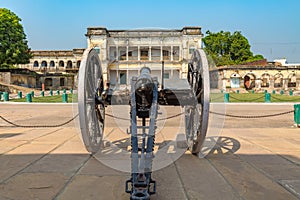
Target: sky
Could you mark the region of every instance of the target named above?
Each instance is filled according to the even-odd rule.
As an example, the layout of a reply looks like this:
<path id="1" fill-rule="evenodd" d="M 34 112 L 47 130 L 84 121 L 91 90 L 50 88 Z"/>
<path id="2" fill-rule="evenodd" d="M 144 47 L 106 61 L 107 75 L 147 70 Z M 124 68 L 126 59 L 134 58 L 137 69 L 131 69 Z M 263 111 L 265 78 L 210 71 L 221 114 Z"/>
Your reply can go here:
<path id="1" fill-rule="evenodd" d="M 29 47 L 33 50 L 70 50 L 74 48 L 86 48 L 87 46 L 85 35 L 88 27 L 104 26 L 108 29 L 164 28 L 171 29 L 180 29 L 185 26 L 201 26 L 204 34 L 208 30 L 212 32 L 227 31 L 233 32 L 240 31 L 248 40 L 251 46 L 251 51 L 255 54 L 261 54 L 269 61 L 280 58 L 286 58 L 289 63 L 300 63 L 300 13 L 299 15 L 300 4 L 300 0 L 184 0 L 112 0 L 0 0 L 0 7 L 9 9 L 19 16 L 29 43 Z"/>

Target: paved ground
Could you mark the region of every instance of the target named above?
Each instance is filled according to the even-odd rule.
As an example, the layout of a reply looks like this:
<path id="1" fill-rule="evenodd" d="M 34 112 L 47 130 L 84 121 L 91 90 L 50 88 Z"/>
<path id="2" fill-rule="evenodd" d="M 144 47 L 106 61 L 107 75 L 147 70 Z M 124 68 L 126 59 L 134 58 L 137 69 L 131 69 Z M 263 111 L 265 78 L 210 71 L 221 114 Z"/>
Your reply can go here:
<path id="1" fill-rule="evenodd" d="M 205 158 L 200 159 L 186 152 L 181 158 L 167 167 L 153 173 L 153 177 L 157 182 L 157 194 L 150 199 L 295 199 L 300 198 L 300 129 L 293 126 L 293 113 L 270 118 L 244 119 L 226 117 L 224 126 L 218 138 L 211 136 L 207 140 L 217 140 L 217 144 Z M 0 200 L 14 199 L 18 200 L 41 199 L 129 199 L 129 195 L 124 192 L 124 183 L 129 178 L 129 174 L 116 171 L 104 165 L 86 152 L 73 122 L 62 127 L 48 128 L 24 128 L 11 126 L 0 120 Z M 71 119 L 77 111 L 72 109 L 72 105 L 10 104 L 1 103 L 0 115 L 18 124 L 28 125 L 59 124 Z M 227 113 L 238 115 L 260 115 L 278 113 L 293 110 L 292 104 L 228 104 L 226 107 Z M 112 119 L 107 118 L 106 132 L 114 130 Z M 218 119 L 218 126 L 222 126 L 222 119 Z"/>

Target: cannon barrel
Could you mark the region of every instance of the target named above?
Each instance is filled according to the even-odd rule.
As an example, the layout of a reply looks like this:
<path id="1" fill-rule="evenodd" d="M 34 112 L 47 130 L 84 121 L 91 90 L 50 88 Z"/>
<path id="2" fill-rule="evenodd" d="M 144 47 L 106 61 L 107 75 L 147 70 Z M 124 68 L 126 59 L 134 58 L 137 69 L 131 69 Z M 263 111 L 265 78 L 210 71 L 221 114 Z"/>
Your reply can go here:
<path id="1" fill-rule="evenodd" d="M 151 72 L 150 68 L 146 67 L 143 67 L 140 71 L 140 75 L 137 79 L 135 86 L 136 107 L 137 115 L 138 117 L 143 118 L 148 118 L 149 116 L 149 112 L 152 104 L 154 87 L 154 83 L 151 76 Z"/>

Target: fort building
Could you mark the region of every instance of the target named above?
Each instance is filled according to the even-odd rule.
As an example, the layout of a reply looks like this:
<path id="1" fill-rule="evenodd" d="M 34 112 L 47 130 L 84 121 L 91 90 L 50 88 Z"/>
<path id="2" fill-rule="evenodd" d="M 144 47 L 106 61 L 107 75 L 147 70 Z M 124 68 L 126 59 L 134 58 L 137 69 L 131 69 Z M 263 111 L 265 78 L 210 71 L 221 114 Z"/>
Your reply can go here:
<path id="1" fill-rule="evenodd" d="M 194 49 L 201 48 L 202 39 L 203 35 L 201 31 L 201 27 L 184 27 L 181 29 L 176 29 L 172 30 L 168 29 L 148 29 L 126 30 L 109 30 L 103 27 L 92 27 L 87 29 L 86 35 L 87 39 L 88 47 L 93 47 L 98 51 L 104 75 L 104 79 L 109 81 L 112 86 L 116 85 L 125 86 L 130 84 L 131 77 L 139 74 L 139 69 L 144 66 L 150 67 L 152 76 L 157 76 L 159 81 L 161 77 L 162 62 L 164 62 L 164 68 L 165 70 L 163 75 L 165 79 L 174 78 L 186 78 L 188 62 Z"/>

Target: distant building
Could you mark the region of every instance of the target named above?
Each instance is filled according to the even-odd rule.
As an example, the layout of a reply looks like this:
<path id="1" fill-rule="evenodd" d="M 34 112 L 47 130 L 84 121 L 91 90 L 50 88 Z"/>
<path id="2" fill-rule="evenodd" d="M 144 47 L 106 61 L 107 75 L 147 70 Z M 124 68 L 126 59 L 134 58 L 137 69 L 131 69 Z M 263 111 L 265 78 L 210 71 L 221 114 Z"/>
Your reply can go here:
<path id="1" fill-rule="evenodd" d="M 73 88 L 76 79 L 84 49 L 74 49 L 72 50 L 50 50 L 38 51 L 36 50 L 32 51 L 33 56 L 30 60 L 29 64 L 21 65 L 17 66 L 21 68 L 26 68 L 35 72 L 40 75 L 35 86 L 41 88 L 43 83 L 45 89 L 64 89 L 64 88 L 68 89 Z"/>
<path id="2" fill-rule="evenodd" d="M 216 81 L 215 87 L 225 90 L 236 88 L 241 88 L 259 90 L 263 90 L 267 89 L 272 90 L 289 90 L 291 89 L 296 90 L 300 90 L 300 64 L 286 64 L 286 60 L 284 63 L 279 63 L 277 59 L 273 62 L 265 62 L 249 63 L 245 65 L 227 66 L 219 67 L 211 71 L 212 77 L 218 77 L 218 81 Z"/>

